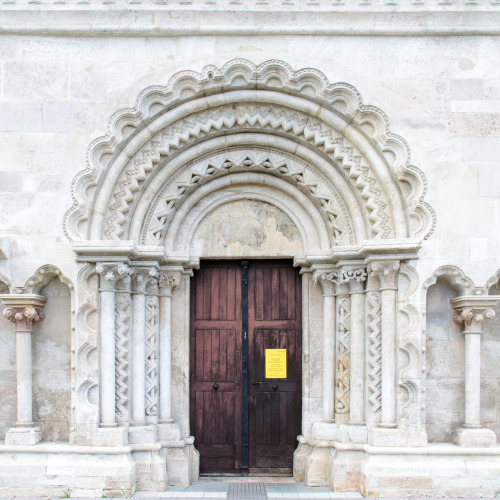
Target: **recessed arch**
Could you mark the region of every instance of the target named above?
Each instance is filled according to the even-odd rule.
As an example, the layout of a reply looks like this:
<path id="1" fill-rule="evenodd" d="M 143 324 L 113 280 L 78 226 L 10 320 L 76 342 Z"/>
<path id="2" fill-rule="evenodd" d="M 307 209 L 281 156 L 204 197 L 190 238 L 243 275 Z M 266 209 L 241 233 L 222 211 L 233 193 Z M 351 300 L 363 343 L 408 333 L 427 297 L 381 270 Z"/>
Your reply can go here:
<path id="1" fill-rule="evenodd" d="M 426 183 L 422 173 L 410 164 L 409 148 L 404 140 L 390 132 L 386 116 L 378 108 L 362 105 L 358 92 L 352 86 L 343 83 L 329 84 L 325 76 L 316 70 L 306 69 L 295 72 L 282 61 L 268 61 L 258 66 L 241 59 L 230 61 L 220 69 L 208 65 L 200 74 L 188 71 L 176 74 L 165 87 L 149 87 L 138 98 L 135 108 L 119 111 L 111 120 L 108 135 L 93 142 L 87 153 L 88 167 L 75 178 L 73 185 L 74 205 L 65 216 L 65 229 L 69 240 L 129 240 L 138 245 L 146 245 L 142 223 L 160 189 L 173 180 L 187 162 L 222 149 L 247 145 L 251 138 L 254 145 L 273 147 L 276 154 L 293 155 L 307 163 L 310 171 L 321 176 L 322 185 L 338 195 L 337 203 L 354 227 L 348 240 L 338 240 L 335 227 L 329 227 L 331 246 L 359 244 L 366 239 L 407 238 L 425 238 L 433 231 L 434 213 L 424 201 Z M 308 194 L 314 202 L 314 192 Z M 278 170 L 273 175 L 284 174 Z"/>

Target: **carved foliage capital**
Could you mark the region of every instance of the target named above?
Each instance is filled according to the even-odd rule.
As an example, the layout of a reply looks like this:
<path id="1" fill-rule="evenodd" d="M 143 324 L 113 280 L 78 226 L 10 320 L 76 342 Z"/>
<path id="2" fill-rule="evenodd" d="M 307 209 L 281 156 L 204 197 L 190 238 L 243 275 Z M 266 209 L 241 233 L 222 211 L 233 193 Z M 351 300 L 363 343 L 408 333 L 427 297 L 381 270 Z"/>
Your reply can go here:
<path id="1" fill-rule="evenodd" d="M 465 333 L 481 333 L 483 324 L 487 320 L 493 319 L 495 316 L 495 311 L 490 308 L 481 308 L 466 307 L 466 308 L 453 310 L 453 319 L 456 323 L 464 325 Z"/>
<path id="2" fill-rule="evenodd" d="M 323 295 L 331 295 L 335 294 L 337 288 L 338 282 L 338 277 L 339 273 L 335 270 L 319 270 L 313 273 L 313 283 L 315 286 L 319 283 L 322 285 Z"/>
<path id="3" fill-rule="evenodd" d="M 369 264 L 368 269 L 370 276 L 378 277 L 380 284 L 380 289 L 383 290 L 391 289 L 396 290 L 397 288 L 398 273 L 400 266 L 400 261 L 381 261 L 379 262 L 373 262 Z"/>
<path id="4" fill-rule="evenodd" d="M 367 279 L 367 272 L 365 268 L 361 267 L 347 267 L 342 269 L 338 278 L 340 284 L 348 284 L 351 292 L 359 292 L 363 291 L 364 283 Z"/>
<path id="5" fill-rule="evenodd" d="M 165 271 L 160 273 L 159 280 L 159 284 L 160 292 L 164 294 L 169 294 L 175 288 L 179 285 L 181 280 L 181 276 L 179 271 Z"/>
<path id="6" fill-rule="evenodd" d="M 132 274 L 133 290 L 137 292 L 145 293 L 145 291 L 149 278 L 155 278 L 159 275 L 155 268 L 143 267 L 135 267 Z"/>
<path id="7" fill-rule="evenodd" d="M 5 318 L 11 321 L 16 325 L 15 328 L 17 332 L 27 332 L 31 333 L 33 330 L 33 324 L 43 320 L 45 316 L 43 310 L 39 307 L 28 305 L 22 305 L 18 306 L 10 306 L 3 310 L 3 314 Z"/>
<path id="8" fill-rule="evenodd" d="M 127 264 L 123 263 L 98 263 L 96 266 L 96 271 L 100 277 L 100 287 L 105 290 L 107 289 L 111 290 L 115 288 L 117 282 L 120 278 L 124 278 L 126 281 L 130 281 L 130 276 L 133 272 Z"/>

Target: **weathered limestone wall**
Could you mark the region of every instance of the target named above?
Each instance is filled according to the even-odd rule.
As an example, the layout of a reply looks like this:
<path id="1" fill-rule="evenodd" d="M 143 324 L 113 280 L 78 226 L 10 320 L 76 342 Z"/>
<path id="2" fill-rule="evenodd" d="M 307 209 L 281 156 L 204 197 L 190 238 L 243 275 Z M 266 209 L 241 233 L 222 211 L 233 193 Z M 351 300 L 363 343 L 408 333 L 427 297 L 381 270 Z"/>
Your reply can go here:
<path id="1" fill-rule="evenodd" d="M 44 309 L 46 316 L 44 321 L 39 324 L 32 338 L 33 366 L 33 392 L 34 422 L 41 427 L 45 441 L 69 441 L 71 394 L 71 377 L 70 360 L 71 338 L 71 313 L 70 290 L 57 277 L 40 291 L 48 299 Z"/>

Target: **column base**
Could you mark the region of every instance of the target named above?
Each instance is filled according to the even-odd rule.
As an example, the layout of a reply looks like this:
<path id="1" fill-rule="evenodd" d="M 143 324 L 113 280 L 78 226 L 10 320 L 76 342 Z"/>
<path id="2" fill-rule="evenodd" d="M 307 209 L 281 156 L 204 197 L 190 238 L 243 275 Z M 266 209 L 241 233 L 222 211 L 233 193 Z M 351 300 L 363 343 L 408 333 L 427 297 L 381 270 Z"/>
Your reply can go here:
<path id="1" fill-rule="evenodd" d="M 156 428 L 152 425 L 145 425 L 133 425 L 129 427 L 128 434 L 129 443 L 132 444 L 153 443 L 156 442 Z"/>
<path id="2" fill-rule="evenodd" d="M 368 443 L 373 446 L 380 447 L 391 447 L 402 446 L 402 437 L 399 429 L 392 427 L 376 427 L 370 429 L 368 433 Z"/>
<path id="3" fill-rule="evenodd" d="M 497 445 L 497 441 L 496 434 L 492 430 L 484 428 L 464 428 L 455 429 L 453 436 L 453 441 L 461 447 L 493 447 Z"/>
<path id="4" fill-rule="evenodd" d="M 5 445 L 34 445 L 38 443 L 42 440 L 42 433 L 40 427 L 15 427 L 8 430 L 5 436 Z"/>
<path id="5" fill-rule="evenodd" d="M 103 446 L 124 446 L 128 444 L 128 436 L 127 429 L 123 427 L 97 427 L 95 438 L 92 439 L 92 445 Z"/>

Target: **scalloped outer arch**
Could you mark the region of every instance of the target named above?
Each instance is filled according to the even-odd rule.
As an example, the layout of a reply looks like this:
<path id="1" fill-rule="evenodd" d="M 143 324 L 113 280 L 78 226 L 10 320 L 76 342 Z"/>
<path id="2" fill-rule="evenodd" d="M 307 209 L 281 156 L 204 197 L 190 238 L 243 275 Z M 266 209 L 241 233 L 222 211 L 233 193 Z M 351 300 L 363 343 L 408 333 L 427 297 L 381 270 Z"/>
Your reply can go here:
<path id="1" fill-rule="evenodd" d="M 351 196 L 344 201 L 349 211 L 363 214 L 367 231 L 358 231 L 355 237 L 357 243 L 366 238 L 409 237 L 428 238 L 435 226 L 435 213 L 425 201 L 426 181 L 421 171 L 411 165 L 407 142 L 390 132 L 386 115 L 375 106 L 364 106 L 356 89 L 345 83 L 329 84 L 327 77 L 317 70 L 308 68 L 296 71 L 282 61 L 270 60 L 257 66 L 247 60 L 237 59 L 228 62 L 221 68 L 206 66 L 200 73 L 185 71 L 175 74 L 165 86 L 148 87 L 139 95 L 134 108 L 122 110 L 114 114 L 110 121 L 107 135 L 92 142 L 87 150 L 87 167 L 76 176 L 72 185 L 73 205 L 64 218 L 64 229 L 68 240 L 105 239 L 139 239 L 141 234 L 121 235 L 121 229 L 114 234 L 104 234 L 104 220 L 114 208 L 121 225 L 129 226 L 133 211 L 129 208 L 142 197 L 144 181 L 149 175 L 155 175 L 155 167 L 161 159 L 163 167 L 168 164 L 168 157 L 197 147 L 203 141 L 230 133 L 239 134 L 238 126 L 229 131 L 213 123 L 208 133 L 198 126 L 189 129 L 185 119 L 198 113 L 215 111 L 224 105 L 234 107 L 256 103 L 280 113 L 288 112 L 296 118 L 279 122 L 273 115 L 264 125 L 258 125 L 252 130 L 272 138 L 286 136 L 329 162 L 332 168 L 348 182 Z M 159 151 L 152 151 L 156 146 L 154 139 L 169 132 L 169 143 L 158 146 Z M 145 166 L 129 168 L 134 162 Z M 184 129 L 174 129 L 182 121 Z M 123 189 L 125 177 L 130 184 Z M 355 197 L 357 206 L 352 205 Z"/>

